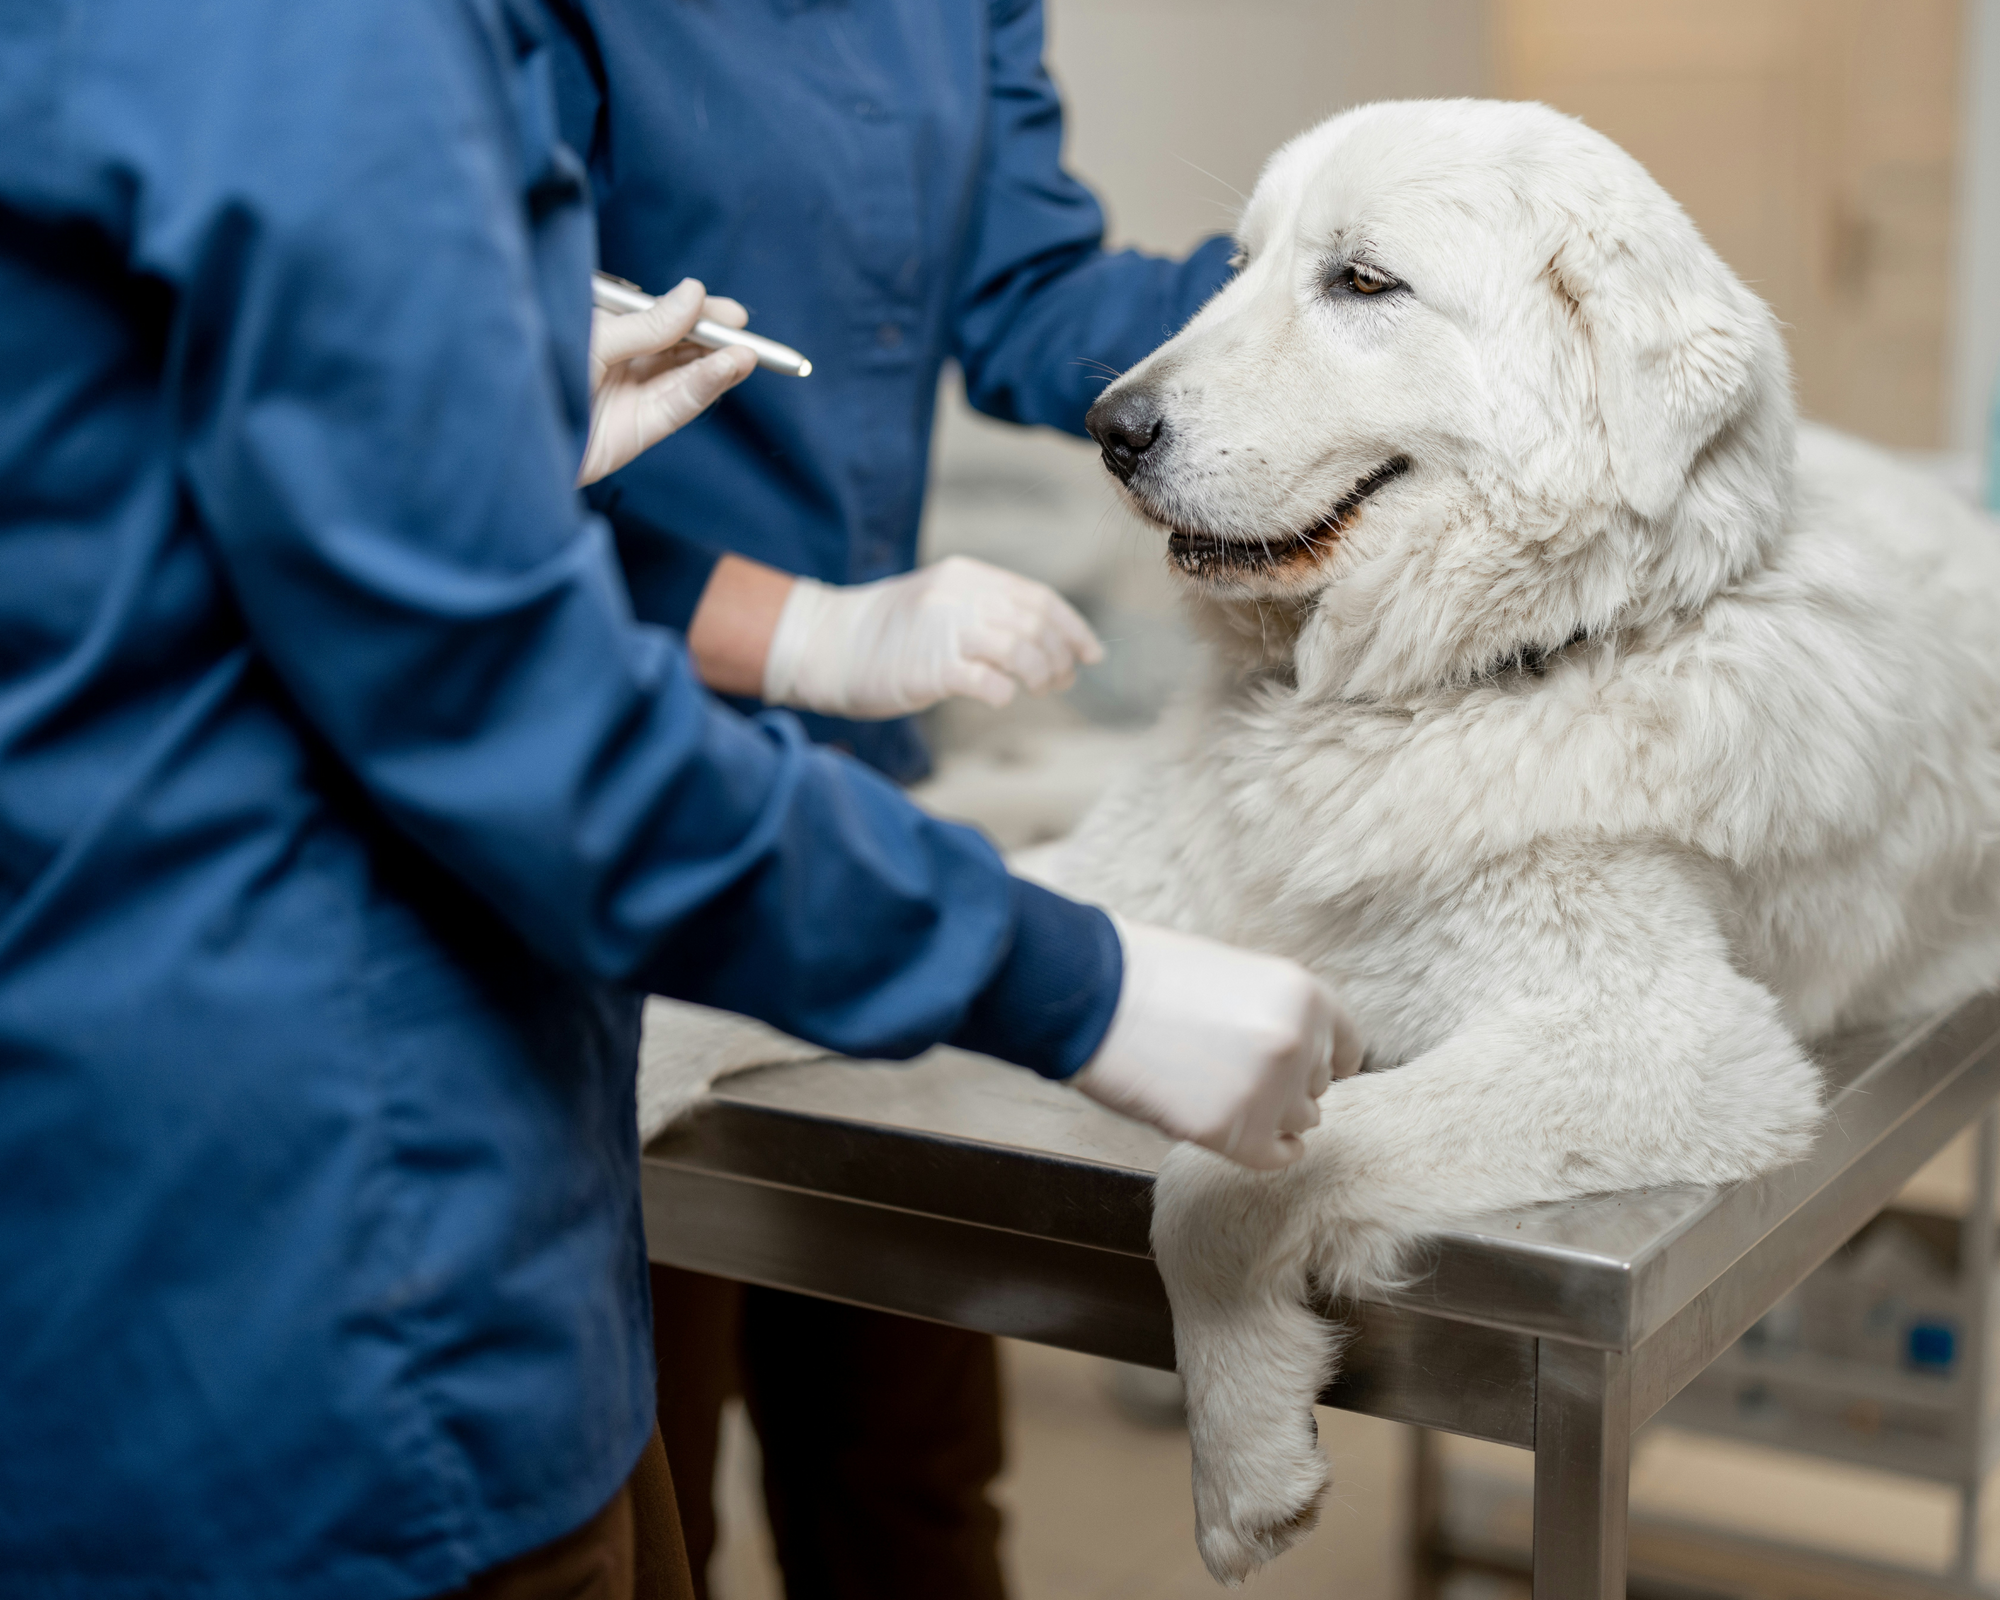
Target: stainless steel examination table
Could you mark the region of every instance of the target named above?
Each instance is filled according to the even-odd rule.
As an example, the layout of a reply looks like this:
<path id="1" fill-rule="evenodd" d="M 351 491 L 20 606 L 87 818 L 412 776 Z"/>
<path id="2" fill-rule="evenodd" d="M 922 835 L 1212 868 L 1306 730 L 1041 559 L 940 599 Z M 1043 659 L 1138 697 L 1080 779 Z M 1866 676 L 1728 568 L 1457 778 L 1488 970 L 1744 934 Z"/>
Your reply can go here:
<path id="1" fill-rule="evenodd" d="M 1919 1027 L 1833 1040 L 1819 1052 L 1829 1078 L 1830 1113 L 1810 1157 L 1749 1184 L 1644 1190 L 1500 1214 L 1433 1240 L 1422 1275 L 1406 1293 L 1328 1310 L 1359 1328 L 1325 1404 L 1534 1451 L 1533 1592 L 1537 1600 L 1606 1600 L 1625 1595 L 1628 1454 L 1631 1434 L 1890 1199 L 1915 1170 L 2000 1095 L 2000 997 L 1984 996 Z M 823 1061 L 764 1067 L 733 1077 L 647 1149 L 644 1204 L 652 1256 L 673 1265 L 1166 1369 L 1174 1363 L 1169 1307 L 1147 1245 L 1151 1182 L 1165 1142 L 1060 1088 L 975 1057 L 940 1051 L 906 1067 Z M 1967 1449 L 1981 1449 L 1982 1420 L 1967 1411 Z M 1991 1225 L 1973 1230 L 1990 1254 Z"/>

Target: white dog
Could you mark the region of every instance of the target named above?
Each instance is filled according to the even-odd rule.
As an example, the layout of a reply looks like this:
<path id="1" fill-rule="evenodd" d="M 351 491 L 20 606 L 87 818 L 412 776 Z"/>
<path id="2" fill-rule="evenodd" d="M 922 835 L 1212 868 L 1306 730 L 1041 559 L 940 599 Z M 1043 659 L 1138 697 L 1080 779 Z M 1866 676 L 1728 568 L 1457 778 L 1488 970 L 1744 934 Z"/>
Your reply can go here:
<path id="1" fill-rule="evenodd" d="M 1211 1572 L 1233 1582 L 1303 1534 L 1325 1484 L 1309 1408 L 1332 1373 L 1337 1340 L 1308 1300 L 1392 1285 L 1424 1234 L 1484 1210 L 1660 1182 L 1739 1180 L 1801 1153 L 1820 1114 L 1819 1079 L 1799 1041 L 1841 1026 L 1947 1005 L 2000 973 L 2000 549 L 1992 524 L 1860 443 L 1796 425 L 1779 327 L 1639 164 L 1585 126 L 1537 105 L 1436 101 L 1366 106 L 1309 131 L 1273 157 L 1242 220 L 1240 275 L 1177 337 L 1105 392 L 1091 425 L 1133 502 L 1162 527 L 1214 651 L 1212 681 L 1170 716 L 1160 757 L 1108 796 L 1042 871 L 1120 911 L 1293 956 L 1330 980 L 1362 1026 L 1376 1068 L 1331 1088 L 1300 1164 L 1266 1177 L 1181 1146 L 1159 1174 L 1154 1234 L 1189 1392 L 1199 1536 Z"/>

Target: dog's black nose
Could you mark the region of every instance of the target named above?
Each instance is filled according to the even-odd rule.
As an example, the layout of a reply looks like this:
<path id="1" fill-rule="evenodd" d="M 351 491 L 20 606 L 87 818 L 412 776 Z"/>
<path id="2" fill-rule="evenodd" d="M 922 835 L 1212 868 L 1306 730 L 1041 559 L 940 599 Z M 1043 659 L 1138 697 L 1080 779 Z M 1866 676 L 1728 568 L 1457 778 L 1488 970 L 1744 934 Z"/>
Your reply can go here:
<path id="1" fill-rule="evenodd" d="M 1159 439 L 1163 427 L 1160 409 L 1152 394 L 1143 387 L 1123 391 L 1109 390 L 1091 409 L 1086 418 L 1086 429 L 1100 445 L 1105 466 L 1124 483 L 1130 480 L 1144 454 Z"/>

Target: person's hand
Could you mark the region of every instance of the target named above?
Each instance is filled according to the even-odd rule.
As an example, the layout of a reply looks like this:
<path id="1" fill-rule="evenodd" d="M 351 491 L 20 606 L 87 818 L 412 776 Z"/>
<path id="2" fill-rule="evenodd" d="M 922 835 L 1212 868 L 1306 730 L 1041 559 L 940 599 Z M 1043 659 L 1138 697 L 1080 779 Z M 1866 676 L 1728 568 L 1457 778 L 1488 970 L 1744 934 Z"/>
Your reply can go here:
<path id="1" fill-rule="evenodd" d="M 1300 1135 L 1320 1122 L 1318 1100 L 1332 1081 L 1360 1070 L 1363 1051 L 1354 1025 L 1325 985 L 1293 962 L 1166 929 L 1116 919 L 1124 956 L 1124 983 L 1110 1028 L 1091 1061 L 1069 1081 L 1084 1094 L 1119 1112 L 1259 1170 L 1287 1167 L 1304 1153 Z"/>
<path id="2" fill-rule="evenodd" d="M 1051 587 L 976 560 L 956 555 L 916 572 L 861 585 L 835 587 L 799 578 L 787 599 L 765 659 L 762 697 L 766 702 L 848 717 L 885 718 L 913 713 L 953 696 L 968 696 L 999 707 L 1011 701 L 1018 683 L 1037 695 L 1072 684 L 1078 664 L 1096 664 L 1104 651 L 1086 622 Z"/>
<path id="3" fill-rule="evenodd" d="M 685 340 L 696 321 L 705 317 L 731 327 L 744 327 L 749 317 L 735 300 L 707 296 L 700 281 L 686 279 L 644 311 L 623 314 L 594 310 L 590 354 L 592 408 L 589 438 L 578 480 L 579 488 L 615 471 L 693 419 L 754 369 L 755 357 L 739 347 L 710 352 Z"/>

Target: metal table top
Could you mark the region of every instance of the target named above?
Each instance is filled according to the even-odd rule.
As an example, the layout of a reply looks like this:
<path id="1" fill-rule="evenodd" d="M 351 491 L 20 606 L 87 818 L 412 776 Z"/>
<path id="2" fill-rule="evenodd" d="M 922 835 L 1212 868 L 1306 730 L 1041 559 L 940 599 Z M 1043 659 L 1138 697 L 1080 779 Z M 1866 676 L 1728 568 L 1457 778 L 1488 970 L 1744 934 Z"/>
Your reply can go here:
<path id="1" fill-rule="evenodd" d="M 649 1238 L 654 1256 L 679 1265 L 1158 1366 L 1172 1366 L 1171 1325 L 1148 1245 L 1151 1181 L 1166 1142 L 1059 1087 L 983 1059 L 943 1050 L 905 1066 L 823 1060 L 761 1068 L 725 1080 L 704 1104 L 648 1147 L 645 1178 Z M 1550 1340 L 1632 1356 L 1633 1423 L 1651 1414 L 1880 1207 L 1921 1164 L 2000 1092 L 2000 996 L 1982 996 L 1922 1024 L 1835 1039 L 1817 1052 L 1829 1079 L 1829 1113 L 1809 1157 L 1757 1180 L 1723 1187 L 1662 1187 L 1498 1213 L 1432 1239 L 1413 1286 L 1378 1303 L 1332 1308 L 1359 1328 L 1329 1404 L 1532 1446 L 1535 1341 Z"/>

